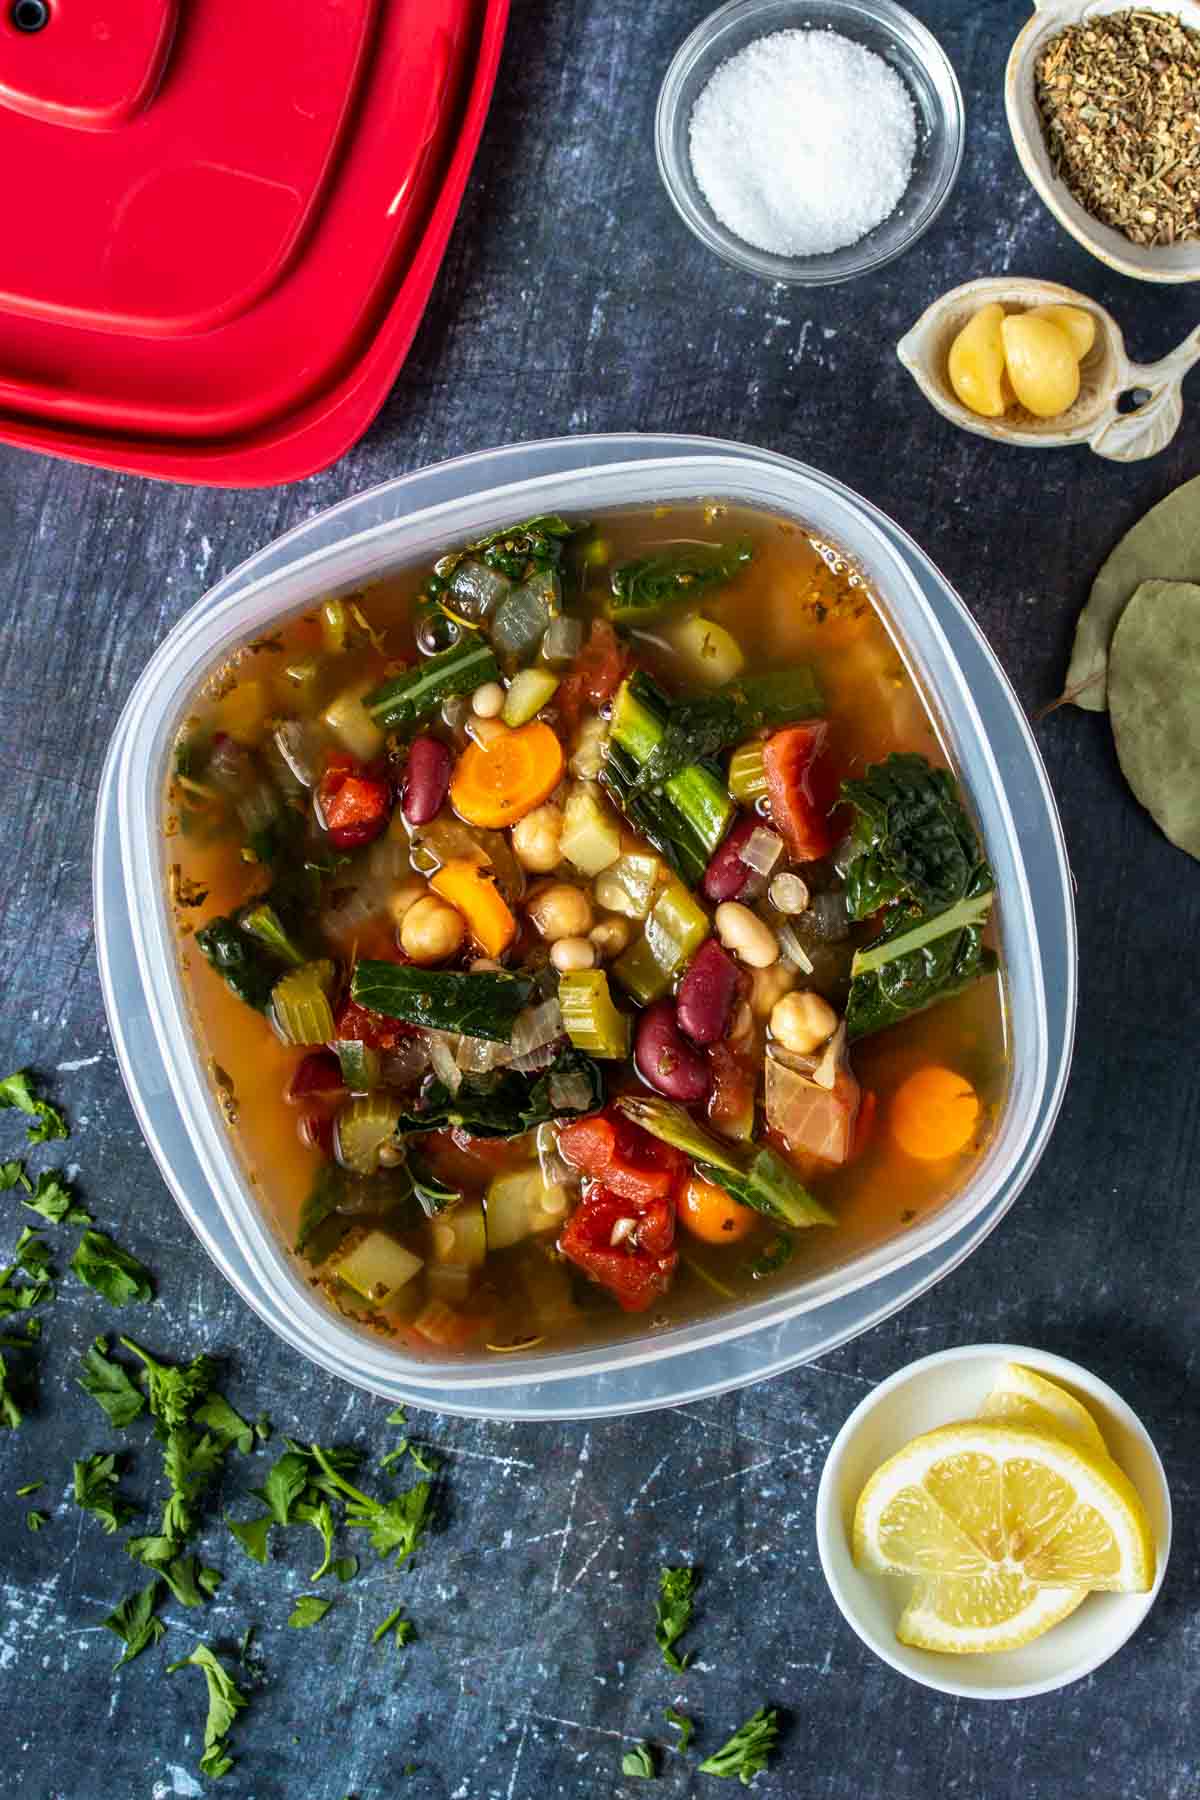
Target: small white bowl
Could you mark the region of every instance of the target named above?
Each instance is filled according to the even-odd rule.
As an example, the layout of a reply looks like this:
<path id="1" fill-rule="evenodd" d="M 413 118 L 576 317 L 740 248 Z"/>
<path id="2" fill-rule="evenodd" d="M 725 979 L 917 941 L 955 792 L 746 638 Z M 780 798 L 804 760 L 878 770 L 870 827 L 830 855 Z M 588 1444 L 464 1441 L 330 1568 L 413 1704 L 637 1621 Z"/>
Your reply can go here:
<path id="1" fill-rule="evenodd" d="M 1086 212 L 1055 172 L 1046 144 L 1035 93 L 1035 68 L 1047 41 L 1086 18 L 1129 9 L 1132 0 L 1034 0 L 1035 12 L 1013 43 L 1005 74 L 1005 101 L 1008 123 L 1017 155 L 1029 180 L 1060 224 L 1104 264 L 1136 279 L 1160 283 L 1184 283 L 1200 280 L 1200 240 L 1167 246 L 1140 246 Z M 1173 14 L 1192 29 L 1200 29 L 1199 0 L 1138 0 L 1139 9 Z"/>
<path id="2" fill-rule="evenodd" d="M 818 1548 L 824 1573 L 841 1614 L 866 1645 L 896 1670 L 927 1687 L 968 1698 L 1013 1700 L 1052 1692 L 1091 1673 L 1132 1637 L 1152 1607 L 1163 1581 L 1171 1540 L 1171 1503 L 1165 1473 L 1149 1434 L 1128 1405 L 1106 1384 L 1075 1363 L 1032 1348 L 1009 1345 L 984 1345 L 946 1350 L 912 1363 L 876 1387 L 849 1416 L 830 1449 L 818 1490 L 816 1516 Z M 1134 1483 L 1147 1510 L 1156 1543 L 1156 1577 L 1148 1594 L 1092 1593 L 1071 1616 L 1020 1650 L 954 1656 L 918 1650 L 901 1643 L 894 1634 L 909 1592 L 905 1580 L 860 1573 L 852 1560 L 850 1531 L 859 1493 L 874 1470 L 915 1436 L 943 1424 L 974 1416 L 990 1391 L 1002 1363 L 1022 1363 L 1076 1393 L 1094 1414 L 1114 1459 Z"/>

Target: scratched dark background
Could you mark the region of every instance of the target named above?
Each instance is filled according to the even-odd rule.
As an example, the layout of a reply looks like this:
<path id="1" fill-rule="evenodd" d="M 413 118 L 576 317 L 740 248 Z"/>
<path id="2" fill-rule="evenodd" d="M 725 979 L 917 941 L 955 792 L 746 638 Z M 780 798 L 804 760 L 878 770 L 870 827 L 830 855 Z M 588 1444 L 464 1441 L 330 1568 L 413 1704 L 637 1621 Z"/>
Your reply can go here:
<path id="1" fill-rule="evenodd" d="M 204 1543 L 227 1580 L 203 1615 L 167 1604 L 168 1640 L 114 1677 L 116 1643 L 97 1623 L 140 1573 L 67 1497 L 72 1455 L 115 1444 L 98 1409 L 71 1382 L 77 1357 L 98 1330 L 124 1328 L 167 1355 L 218 1354 L 236 1404 L 306 1438 L 390 1447 L 385 1408 L 286 1353 L 218 1276 L 178 1215 L 139 1136 L 117 1073 L 101 1008 L 91 927 L 90 832 L 101 757 L 124 700 L 152 647 L 212 581 L 274 535 L 360 487 L 454 453 L 537 435 L 631 428 L 708 432 L 797 454 L 857 487 L 913 532 L 959 587 L 1031 710 L 1058 691 L 1075 616 L 1098 564 L 1121 531 L 1198 466 L 1200 391 L 1173 446 L 1153 461 L 1121 468 L 1087 453 L 1006 451 L 954 430 L 924 407 L 891 346 L 935 295 L 970 276 L 1020 271 L 1076 285 L 1112 308 L 1138 358 L 1160 356 L 1197 323 L 1193 297 L 1112 277 L 1059 230 L 1023 180 L 1007 136 L 1001 97 L 1005 54 L 1027 11 L 1021 0 L 914 0 L 954 61 L 968 100 L 967 162 L 949 209 L 920 247 L 873 279 L 823 293 L 774 289 L 724 269 L 676 223 L 654 171 L 651 126 L 656 89 L 674 48 L 706 10 L 694 0 L 519 0 L 478 164 L 427 319 L 382 417 L 350 456 L 315 480 L 265 493 L 191 492 L 0 451 L 0 744 L 4 768 L 0 848 L 0 1063 L 44 1070 L 70 1110 L 76 1131 L 65 1150 L 95 1214 L 158 1272 L 157 1305 L 120 1313 L 68 1281 L 45 1316 L 32 1416 L 0 1440 L 0 1793 L 26 1800 L 154 1800 L 199 1794 L 200 1675 L 163 1673 L 200 1636 L 227 1650 L 255 1623 L 265 1670 L 233 1735 L 238 1764 L 221 1791 L 256 1800 L 496 1800 L 642 1793 L 619 1775 L 622 1747 L 667 1736 L 661 1708 L 675 1700 L 702 1722 L 702 1754 L 764 1700 L 787 1720 L 780 1758 L 756 1791 L 806 1799 L 1197 1800 L 1200 1687 L 1196 1310 L 1200 1144 L 1196 989 L 1200 870 L 1159 835 L 1122 785 L 1105 719 L 1064 709 L 1037 732 L 1064 814 L 1079 894 L 1082 976 L 1078 1050 L 1065 1112 L 1037 1177 L 1000 1229 L 959 1272 L 903 1314 L 820 1363 L 743 1394 L 627 1422 L 517 1428 L 417 1415 L 414 1435 L 437 1446 L 446 1466 L 438 1534 L 402 1577 L 368 1563 L 314 1632 L 285 1628 L 316 1540 L 296 1532 L 263 1570 L 219 1526 L 278 1449 L 232 1465 Z M 1068 1692 L 1012 1706 L 948 1700 L 907 1683 L 869 1655 L 835 1612 L 815 1558 L 812 1502 L 825 1450 L 851 1406 L 883 1376 L 939 1346 L 997 1339 L 1031 1343 L 1081 1359 L 1124 1393 L 1155 1433 L 1173 1483 L 1177 1535 L 1167 1585 L 1147 1625 L 1117 1659 Z M 668 1675 L 651 1641 L 651 1595 L 660 1564 L 683 1559 L 705 1570 L 692 1669 Z M 369 1630 L 402 1598 L 420 1637 L 400 1658 L 369 1648 Z M 157 1457 L 138 1426 L 126 1489 L 151 1503 Z M 670 1754 L 654 1794 L 717 1793 Z M 0 1156 L 18 1151 L 19 1122 L 3 1116 Z M 24 1530 L 27 1503 L 53 1514 L 38 1536 Z M 19 1228 L 10 1196 L 0 1226 L 4 1250 Z M 39 1476 L 48 1485 L 29 1503 L 13 1490 Z"/>

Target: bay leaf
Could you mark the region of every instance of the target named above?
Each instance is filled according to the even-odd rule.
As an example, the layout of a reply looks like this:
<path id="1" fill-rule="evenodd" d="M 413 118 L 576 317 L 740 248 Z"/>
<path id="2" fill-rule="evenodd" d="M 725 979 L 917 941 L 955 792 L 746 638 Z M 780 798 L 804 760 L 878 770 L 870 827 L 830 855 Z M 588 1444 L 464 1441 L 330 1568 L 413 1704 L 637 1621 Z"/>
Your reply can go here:
<path id="1" fill-rule="evenodd" d="M 1106 709 L 1109 648 L 1115 628 L 1138 585 L 1146 581 L 1200 582 L 1200 476 L 1181 485 L 1156 505 L 1120 540 L 1096 576 L 1087 605 L 1079 617 L 1063 698 L 1082 708 L 1100 712 Z"/>
<path id="2" fill-rule="evenodd" d="M 1200 584 L 1151 579 L 1138 585 L 1116 624 L 1108 661 L 1108 692 L 1110 719 L 1119 762 L 1132 791 L 1171 841 L 1200 861 Z"/>

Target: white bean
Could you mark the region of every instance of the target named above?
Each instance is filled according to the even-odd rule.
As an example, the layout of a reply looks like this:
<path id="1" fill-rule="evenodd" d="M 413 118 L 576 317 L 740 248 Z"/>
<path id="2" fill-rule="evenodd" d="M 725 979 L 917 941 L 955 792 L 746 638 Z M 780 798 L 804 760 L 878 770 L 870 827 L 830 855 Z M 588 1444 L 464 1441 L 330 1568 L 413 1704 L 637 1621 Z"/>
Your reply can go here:
<path id="1" fill-rule="evenodd" d="M 595 947 L 588 939 L 580 936 L 560 938 L 553 943 L 550 954 L 551 963 L 561 973 L 579 972 L 593 968 L 596 960 Z"/>
<path id="2" fill-rule="evenodd" d="M 472 695 L 472 710 L 478 718 L 495 718 L 502 712 L 505 697 L 504 690 L 498 682 L 483 683 Z"/>
<path id="3" fill-rule="evenodd" d="M 771 904 L 780 912 L 786 915 L 798 915 L 808 908 L 810 896 L 808 887 L 801 877 L 791 873 L 781 873 L 771 881 L 768 894 Z"/>
<path id="4" fill-rule="evenodd" d="M 718 936 L 723 946 L 749 967 L 758 969 L 772 966 L 779 959 L 779 944 L 774 932 L 746 906 L 736 901 L 726 901 L 717 907 L 714 919 Z"/>

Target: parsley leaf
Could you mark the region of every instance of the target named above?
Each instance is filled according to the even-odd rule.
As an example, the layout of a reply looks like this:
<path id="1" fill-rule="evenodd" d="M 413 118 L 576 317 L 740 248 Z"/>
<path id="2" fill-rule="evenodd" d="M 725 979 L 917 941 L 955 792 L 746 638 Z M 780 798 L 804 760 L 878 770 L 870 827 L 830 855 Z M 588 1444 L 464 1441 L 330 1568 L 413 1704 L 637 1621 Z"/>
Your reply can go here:
<path id="1" fill-rule="evenodd" d="M 160 1584 L 156 1576 L 145 1588 L 127 1597 L 100 1624 L 116 1634 L 126 1646 L 124 1652 L 115 1668 L 119 1668 L 165 1636 L 165 1626 L 154 1614 Z"/>
<path id="2" fill-rule="evenodd" d="M 689 1567 L 672 1568 L 664 1567 L 660 1574 L 655 1637 L 667 1666 L 676 1672 L 684 1672 L 689 1657 L 680 1658 L 673 1648 L 676 1641 L 691 1624 L 695 1590 L 700 1579 L 699 1572 Z"/>
<path id="3" fill-rule="evenodd" d="M 681 1754 L 687 1751 L 695 1730 L 694 1722 L 673 1707 L 667 1707 L 664 1712 L 664 1716 L 667 1721 L 678 1729 L 680 1734 L 678 1746 L 678 1750 Z"/>
<path id="4" fill-rule="evenodd" d="M 371 1643 L 375 1646 L 391 1634 L 395 1648 L 400 1649 L 415 1638 L 415 1629 L 412 1622 L 403 1617 L 403 1608 L 398 1606 L 372 1633 Z"/>
<path id="5" fill-rule="evenodd" d="M 28 1140 L 35 1144 L 69 1137 L 69 1132 L 64 1114 L 35 1093 L 33 1079 L 28 1070 L 22 1070 L 0 1081 L 0 1109 L 17 1108 L 35 1121 L 27 1129 Z"/>
<path id="6" fill-rule="evenodd" d="M 406 1408 L 402 1405 L 398 1406 L 387 1416 L 385 1423 L 402 1427 L 407 1426 Z"/>
<path id="7" fill-rule="evenodd" d="M 0 1428 L 16 1429 L 21 1423 L 24 1415 L 8 1384 L 7 1364 L 4 1356 L 0 1352 Z"/>
<path id="8" fill-rule="evenodd" d="M 89 1229 L 84 1231 L 70 1265 L 79 1280 L 100 1293 L 114 1305 L 149 1301 L 153 1294 L 150 1273 L 140 1261 L 122 1249 L 106 1234 Z"/>
<path id="9" fill-rule="evenodd" d="M 309 1481 L 309 1466 L 307 1458 L 300 1452 L 288 1451 L 281 1456 L 268 1473 L 263 1488 L 255 1491 L 256 1496 L 266 1503 L 275 1522 L 283 1526 L 293 1523 L 293 1509 L 305 1492 Z"/>
<path id="10" fill-rule="evenodd" d="M 198 1644 L 189 1656 L 168 1666 L 167 1674 L 189 1665 L 199 1667 L 204 1673 L 208 1691 L 208 1711 L 204 1734 L 204 1751 L 199 1764 L 201 1772 L 214 1779 L 225 1775 L 233 1765 L 225 1739 L 237 1713 L 249 1703 L 220 1661 L 206 1645 Z"/>
<path id="11" fill-rule="evenodd" d="M 50 1276 L 51 1250 L 36 1228 L 24 1227 L 17 1242 L 14 1252 L 14 1263 L 35 1279 Z"/>
<path id="12" fill-rule="evenodd" d="M 38 1175 L 35 1187 L 29 1191 L 33 1197 L 23 1199 L 21 1204 L 53 1223 L 91 1226 L 93 1216 L 78 1204 L 70 1188 L 64 1180 L 60 1170 L 47 1170 Z"/>
<path id="13" fill-rule="evenodd" d="M 50 1254 L 35 1232 L 26 1227 L 18 1241 L 14 1262 L 0 1269 L 0 1318 L 10 1317 L 15 1313 L 28 1310 L 41 1304 L 53 1294 L 51 1283 L 43 1278 Z M 31 1277 L 29 1285 L 12 1286 L 12 1278 L 19 1271 Z M 36 1332 L 28 1332 L 30 1338 L 37 1336 Z"/>
<path id="14" fill-rule="evenodd" d="M 622 1758 L 622 1772 L 624 1776 L 644 1779 L 656 1779 L 655 1766 L 648 1746 L 644 1743 L 640 1743 L 631 1750 L 625 1753 Z"/>
<path id="15" fill-rule="evenodd" d="M 26 1497 L 40 1490 L 45 1484 L 44 1480 L 39 1479 L 19 1487 L 15 1491 L 17 1497 Z"/>
<path id="16" fill-rule="evenodd" d="M 300 1629 L 308 1628 L 320 1622 L 333 1604 L 332 1600 L 322 1598 L 316 1595 L 302 1594 L 297 1599 L 287 1622 L 289 1627 Z"/>
<path id="17" fill-rule="evenodd" d="M 193 1359 L 189 1365 L 172 1365 L 161 1363 L 131 1340 L 122 1335 L 120 1343 L 138 1357 L 145 1366 L 150 1408 L 153 1415 L 168 1429 L 180 1426 L 187 1422 L 194 1407 L 212 1388 L 216 1371 L 212 1359 L 202 1354 Z"/>
<path id="18" fill-rule="evenodd" d="M 250 1455 L 254 1444 L 254 1429 L 236 1411 L 222 1395 L 212 1391 L 195 1410 L 193 1416 L 196 1423 L 207 1427 L 224 1449 L 235 1444 L 242 1455 Z"/>
<path id="19" fill-rule="evenodd" d="M 36 1532 L 41 1530 L 43 1526 L 49 1522 L 49 1515 L 35 1509 L 31 1509 L 26 1512 L 25 1521 L 27 1529 L 31 1532 Z"/>
<path id="20" fill-rule="evenodd" d="M 117 1493 L 118 1479 L 115 1454 L 110 1453 L 96 1453 L 91 1456 L 74 1462 L 74 1503 L 98 1518 L 107 1534 L 112 1535 L 133 1517 L 136 1509 Z"/>
<path id="21" fill-rule="evenodd" d="M 386 1502 L 374 1500 L 348 1482 L 336 1469 L 325 1451 L 313 1444 L 310 1451 L 330 1483 L 347 1500 L 346 1523 L 350 1529 L 364 1529 L 369 1532 L 372 1546 L 380 1557 L 386 1559 L 396 1552 L 395 1566 L 400 1567 L 420 1545 L 428 1519 L 431 1489 L 429 1481 L 418 1482 L 414 1487 Z"/>
<path id="22" fill-rule="evenodd" d="M 698 1765 L 700 1772 L 724 1778 L 738 1777 L 742 1784 L 748 1786 L 756 1774 L 767 1767 L 778 1737 L 777 1711 L 760 1707 L 730 1738 L 719 1750 Z"/>
<path id="23" fill-rule="evenodd" d="M 178 1602 L 190 1608 L 198 1607 L 215 1594 L 222 1581 L 220 1571 L 201 1565 L 196 1554 L 188 1553 L 161 1557 L 157 1554 L 141 1555 L 138 1559 L 155 1569 L 167 1584 Z M 162 1546 L 174 1550 L 179 1548 L 177 1541 L 169 1539 L 133 1539 L 127 1547 L 132 1552 L 132 1544 Z"/>
<path id="24" fill-rule="evenodd" d="M 335 1525 L 329 1501 L 323 1497 L 316 1504 L 305 1500 L 296 1506 L 295 1517 L 297 1521 L 310 1525 L 320 1536 L 323 1547 L 323 1559 L 317 1571 L 313 1572 L 310 1578 L 314 1582 L 322 1578 L 332 1568 L 332 1555 Z"/>
<path id="25" fill-rule="evenodd" d="M 273 1522 L 270 1514 L 263 1514 L 247 1521 L 238 1521 L 227 1517 L 226 1524 L 250 1557 L 264 1566 L 268 1559 L 268 1549 L 270 1530 Z"/>
<path id="26" fill-rule="evenodd" d="M 182 1426 L 168 1432 L 164 1442 L 163 1467 L 172 1491 L 163 1511 L 162 1528 L 164 1534 L 186 1539 L 194 1527 L 194 1503 L 200 1491 L 221 1467 L 224 1455 L 223 1447 L 208 1432 L 200 1436 L 189 1426 Z"/>
<path id="27" fill-rule="evenodd" d="M 127 1428 L 144 1410 L 145 1400 L 123 1366 L 109 1359 L 107 1352 L 107 1339 L 101 1336 L 96 1338 L 82 1360 L 82 1372 L 77 1378 L 77 1384 L 101 1406 L 113 1426 L 119 1429 Z"/>
<path id="28" fill-rule="evenodd" d="M 0 1191 L 6 1191 L 20 1185 L 28 1192 L 32 1192 L 32 1186 L 25 1172 L 22 1162 L 18 1160 L 0 1161 Z"/>
<path id="29" fill-rule="evenodd" d="M 334 1573 L 339 1581 L 344 1584 L 353 1579 L 358 1573 L 359 1564 L 357 1556 L 353 1555 L 338 1557 L 332 1565 Z"/>

